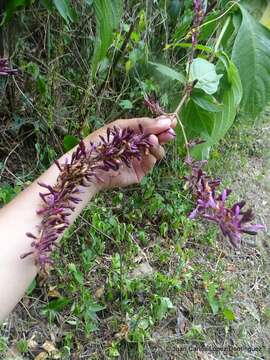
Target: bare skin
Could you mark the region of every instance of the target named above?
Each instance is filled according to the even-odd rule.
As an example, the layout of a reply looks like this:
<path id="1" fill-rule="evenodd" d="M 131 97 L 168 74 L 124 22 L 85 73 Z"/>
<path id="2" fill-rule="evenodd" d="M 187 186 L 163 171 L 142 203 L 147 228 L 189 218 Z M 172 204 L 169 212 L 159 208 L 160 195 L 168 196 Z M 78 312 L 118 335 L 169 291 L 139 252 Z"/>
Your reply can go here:
<path id="1" fill-rule="evenodd" d="M 30 241 L 25 235 L 26 232 L 36 232 L 36 227 L 40 222 L 40 217 L 36 214 L 36 210 L 40 205 L 40 200 L 39 196 L 40 188 L 37 182 L 40 181 L 49 184 L 55 184 L 59 171 L 57 167 L 54 163 L 51 167 L 7 205 L 0 210 L 0 240 L 2 243 L 0 255 L 0 321 L 3 321 L 13 309 L 23 296 L 26 290 L 36 275 L 38 270 L 34 263 L 34 259 L 30 256 L 24 259 L 20 259 L 20 255 L 26 253 L 31 250 Z M 143 126 L 145 132 L 151 134 L 150 138 L 153 145 L 149 154 L 144 156 L 141 161 L 134 160 L 131 168 L 124 166 L 116 173 L 103 174 L 104 183 L 92 184 L 81 195 L 82 200 L 70 217 L 71 224 L 76 219 L 82 210 L 93 196 L 98 192 L 109 188 L 122 187 L 137 183 L 152 169 L 156 162 L 165 156 L 165 151 L 162 145 L 175 137 L 165 132 L 166 130 L 175 128 L 177 122 L 172 118 L 163 116 L 156 119 L 148 118 L 141 118 L 117 120 L 110 124 L 105 126 L 89 135 L 85 140 L 86 147 L 90 141 L 97 142 L 100 135 L 106 134 L 106 129 L 115 125 L 121 128 L 129 127 L 139 132 L 139 125 Z M 70 157 L 74 149 L 60 158 L 59 163 L 63 162 L 65 158 Z"/>

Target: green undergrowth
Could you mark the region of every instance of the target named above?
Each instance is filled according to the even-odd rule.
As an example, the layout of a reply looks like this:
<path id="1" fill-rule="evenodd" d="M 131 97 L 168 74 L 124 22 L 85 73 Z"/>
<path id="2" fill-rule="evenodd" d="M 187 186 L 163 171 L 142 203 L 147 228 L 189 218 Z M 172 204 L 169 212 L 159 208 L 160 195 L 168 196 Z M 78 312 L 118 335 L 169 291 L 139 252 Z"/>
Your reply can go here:
<path id="1" fill-rule="evenodd" d="M 202 346 L 231 347 L 231 352 L 220 359 L 244 354 L 248 346 L 257 347 L 256 354 L 263 356 L 265 350 L 259 338 L 251 343 L 247 342 L 246 328 L 243 324 L 242 317 L 244 310 L 238 307 L 237 300 L 244 290 L 238 271 L 248 271 L 250 275 L 256 270 L 251 267 L 246 269 L 244 263 L 255 256 L 253 266 L 256 266 L 256 256 L 249 247 L 244 246 L 240 252 L 231 249 L 214 226 L 206 225 L 199 221 L 189 221 L 188 215 L 193 206 L 191 197 L 184 189 L 183 178 L 187 169 L 176 159 L 171 145 L 166 159 L 157 165 L 153 172 L 144 179 L 141 185 L 119 191 L 115 190 L 100 194 L 91 201 L 80 217 L 64 236 L 60 250 L 54 253 L 55 267 L 46 281 L 37 278 L 31 286 L 26 296 L 14 314 L 20 329 L 17 333 L 17 351 L 31 359 L 43 352 L 50 358 L 68 359 L 74 356 L 90 359 L 152 359 L 167 359 L 164 354 L 178 358 L 180 351 L 187 351 L 187 359 L 195 359 Z M 266 146 L 258 146 L 258 139 L 248 134 L 257 130 L 252 124 L 248 123 L 240 132 L 237 126 L 229 133 L 229 143 L 226 138 L 214 151 L 207 170 L 214 176 L 222 175 L 225 186 L 233 188 L 235 183 L 232 179 L 240 164 L 244 173 L 250 158 L 259 159 L 266 155 Z M 4 324 L 0 343 L 3 354 L 15 341 L 15 330 L 11 330 L 7 337 L 7 330 Z M 269 320 L 270 308 L 265 304 L 257 315 L 264 327 Z M 19 189 L 1 187 L 1 200 L 6 203 Z M 45 340 L 54 344 L 52 349 L 43 351 Z M 239 200 L 239 195 L 236 191 L 231 200 Z M 192 352 L 186 350 L 189 346 L 198 347 Z M 38 343 L 33 348 L 30 338 Z M 264 126 L 262 121 L 257 127 Z"/>

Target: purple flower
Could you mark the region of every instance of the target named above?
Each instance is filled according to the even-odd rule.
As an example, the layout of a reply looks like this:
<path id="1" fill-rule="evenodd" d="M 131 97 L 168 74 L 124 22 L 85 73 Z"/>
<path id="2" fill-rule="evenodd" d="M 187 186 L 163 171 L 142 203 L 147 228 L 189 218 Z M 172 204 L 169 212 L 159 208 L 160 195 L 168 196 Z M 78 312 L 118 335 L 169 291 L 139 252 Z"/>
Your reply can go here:
<path id="1" fill-rule="evenodd" d="M 198 41 L 197 39 L 199 32 L 199 27 L 202 21 L 203 21 L 204 15 L 203 4 L 203 0 L 194 0 L 193 5 L 194 3 L 194 11 L 193 26 L 191 32 L 192 40 L 192 44 L 194 48 L 196 46 Z"/>
<path id="2" fill-rule="evenodd" d="M 36 211 L 42 218 L 38 234 L 26 233 L 26 236 L 32 239 L 31 246 L 33 250 L 21 256 L 21 259 L 33 254 L 35 258 L 36 263 L 41 269 L 45 268 L 46 264 L 52 264 L 50 257 L 51 251 L 55 248 L 57 239 L 69 225 L 69 220 L 70 212 L 74 211 L 76 206 L 81 200 L 78 195 L 82 192 L 78 187 L 81 186 L 89 186 L 89 184 L 100 179 L 97 173 L 99 170 L 106 171 L 112 170 L 117 171 L 122 164 L 131 167 L 133 158 L 141 159 L 142 155 L 148 152 L 150 147 L 152 146 L 148 135 L 144 133 L 141 126 L 139 135 L 129 128 L 120 129 L 116 127 L 112 129 L 108 127 L 107 131 L 106 138 L 100 136 L 100 142 L 97 144 L 90 143 L 89 149 L 86 149 L 84 142 L 80 142 L 76 150 L 72 154 L 69 162 L 67 158 L 63 164 L 56 161 L 56 165 L 60 172 L 55 185 L 53 186 L 42 183 L 38 184 L 47 191 L 39 194 L 42 201 L 42 207 Z"/>
<path id="3" fill-rule="evenodd" d="M 212 179 L 201 169 L 205 162 L 195 161 L 188 157 L 185 162 L 191 169 L 190 175 L 185 177 L 188 189 L 191 191 L 196 201 L 196 208 L 190 213 L 189 218 L 193 219 L 198 216 L 215 223 L 218 224 L 223 235 L 228 238 L 230 242 L 234 247 L 239 248 L 241 244 L 241 237 L 244 232 L 251 235 L 256 235 L 258 230 L 261 230 L 265 228 L 262 224 L 250 224 L 254 217 L 250 208 L 245 211 L 242 210 L 245 205 L 245 200 L 234 204 L 230 209 L 226 203 L 231 191 L 230 189 L 225 189 L 218 195 L 216 191 L 220 184 L 220 179 Z"/>
<path id="4" fill-rule="evenodd" d="M 17 69 L 11 69 L 8 64 L 8 60 L 4 58 L 0 58 L 0 76 L 4 76 L 15 75 L 19 72 L 18 71 Z"/>

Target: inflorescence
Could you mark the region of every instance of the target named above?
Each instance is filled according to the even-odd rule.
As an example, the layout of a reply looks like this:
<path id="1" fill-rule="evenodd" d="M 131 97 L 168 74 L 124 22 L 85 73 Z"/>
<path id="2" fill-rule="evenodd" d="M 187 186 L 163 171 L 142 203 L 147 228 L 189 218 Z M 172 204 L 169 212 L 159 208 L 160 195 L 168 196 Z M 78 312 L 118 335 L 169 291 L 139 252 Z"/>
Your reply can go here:
<path id="1" fill-rule="evenodd" d="M 29 252 L 21 256 L 22 259 L 30 255 L 34 256 L 36 264 L 43 270 L 47 264 L 53 263 L 49 255 L 56 245 L 56 241 L 59 237 L 69 225 L 69 217 L 74 210 L 76 205 L 81 201 L 79 195 L 82 191 L 79 187 L 87 187 L 92 183 L 96 181 L 103 181 L 100 177 L 100 172 L 118 171 L 122 164 L 131 167 L 133 159 L 141 159 L 142 155 L 147 153 L 152 145 L 149 139 L 149 135 L 144 133 L 142 127 L 140 127 L 140 133 L 135 133 L 131 128 L 120 129 L 116 127 L 107 129 L 107 138 L 100 136 L 100 142 L 97 144 L 90 143 L 89 149 L 86 149 L 84 142 L 80 142 L 77 148 L 72 154 L 70 161 L 67 159 L 62 165 L 57 161 L 55 162 L 60 172 L 55 186 L 51 186 L 43 183 L 38 184 L 47 191 L 39 194 L 42 200 L 42 206 L 36 213 L 42 217 L 42 221 L 38 228 L 38 234 L 33 234 L 29 232 L 26 235 L 33 240 L 31 244 L 33 249 Z"/>
<path id="2" fill-rule="evenodd" d="M 100 176 L 101 172 L 118 171 L 121 165 L 131 167 L 133 159 L 141 159 L 143 154 L 147 154 L 152 145 L 148 135 L 144 133 L 140 126 L 140 133 L 135 133 L 131 128 L 120 129 L 116 127 L 108 128 L 106 138 L 101 136 L 98 144 L 90 143 L 88 150 L 82 140 L 72 154 L 70 160 L 66 159 L 64 163 L 55 162 L 59 170 L 59 174 L 55 186 L 42 183 L 38 184 L 47 191 L 39 194 L 43 204 L 37 212 L 42 218 L 37 234 L 26 233 L 27 237 L 32 238 L 32 250 L 25 254 L 21 255 L 21 259 L 33 254 L 36 263 L 43 271 L 47 264 L 52 264 L 50 254 L 57 245 L 56 241 L 59 237 L 70 224 L 69 217 L 81 200 L 79 196 L 82 191 L 81 187 L 88 187 L 92 182 L 103 181 Z M 224 236 L 228 237 L 231 244 L 238 249 L 241 244 L 241 233 L 256 234 L 258 230 L 265 229 L 263 225 L 250 223 L 253 219 L 253 215 L 250 209 L 243 211 L 244 201 L 236 203 L 231 207 L 227 206 L 226 201 L 232 190 L 226 189 L 221 193 L 216 190 L 220 184 L 220 179 L 212 179 L 201 169 L 207 161 L 196 161 L 188 157 L 184 161 L 190 168 L 190 175 L 185 177 L 187 188 L 191 191 L 196 202 L 196 207 L 189 216 L 192 219 L 199 217 L 218 224 Z"/>
<path id="3" fill-rule="evenodd" d="M 194 14 L 192 30 L 191 29 L 192 37 L 192 44 L 194 48 L 196 46 L 198 42 L 199 28 L 204 18 L 203 0 L 193 0 L 194 8 Z"/>
<path id="4" fill-rule="evenodd" d="M 10 68 L 8 64 L 8 60 L 5 58 L 0 58 L 0 76 L 6 76 L 15 75 L 19 72 L 17 71 L 19 70 Z"/>
<path id="5" fill-rule="evenodd" d="M 185 177 L 187 187 L 192 194 L 196 202 L 196 208 L 190 213 L 189 218 L 193 219 L 198 216 L 212 222 L 218 224 L 223 235 L 229 239 L 230 243 L 233 247 L 239 248 L 241 244 L 241 234 L 246 233 L 252 235 L 256 235 L 258 230 L 264 229 L 264 226 L 260 224 L 251 224 L 250 222 L 255 218 L 250 208 L 249 210 L 243 211 L 243 207 L 245 206 L 245 201 L 236 202 L 231 208 L 226 204 L 228 197 L 231 193 L 231 189 L 224 189 L 220 194 L 217 190 L 221 182 L 220 179 L 212 179 L 201 169 L 208 161 L 196 161 L 187 156 L 185 162 L 190 168 L 190 175 Z"/>

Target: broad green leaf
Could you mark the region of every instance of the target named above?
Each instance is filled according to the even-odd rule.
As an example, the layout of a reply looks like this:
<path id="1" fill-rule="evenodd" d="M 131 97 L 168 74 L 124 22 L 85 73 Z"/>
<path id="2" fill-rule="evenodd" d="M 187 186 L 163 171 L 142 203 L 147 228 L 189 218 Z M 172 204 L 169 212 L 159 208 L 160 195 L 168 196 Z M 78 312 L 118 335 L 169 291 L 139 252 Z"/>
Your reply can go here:
<path id="1" fill-rule="evenodd" d="M 269 0 L 242 0 L 238 2 L 240 2 L 242 6 L 246 7 L 245 8 L 249 13 L 252 16 L 257 19 L 261 18 L 266 7 L 269 2 Z"/>
<path id="2" fill-rule="evenodd" d="M 75 21 L 74 20 L 74 10 L 71 8 L 69 0 L 53 0 L 53 2 L 59 13 L 67 23 Z"/>
<path id="3" fill-rule="evenodd" d="M 122 0 L 94 0 L 94 8 L 96 20 L 96 38 L 95 45 L 94 54 L 92 58 L 92 73 L 95 77 L 100 61 L 106 56 L 108 49 L 111 45 L 113 40 L 113 31 L 118 27 L 122 12 Z"/>
<path id="4" fill-rule="evenodd" d="M 74 146 L 76 146 L 79 142 L 78 138 L 72 135 L 65 135 L 63 142 L 64 150 L 67 151 L 71 150 Z"/>
<path id="5" fill-rule="evenodd" d="M 186 80 L 183 74 L 182 73 L 171 68 L 162 64 L 151 62 L 149 62 L 150 64 L 154 66 L 159 73 L 168 77 L 173 80 L 176 80 L 182 83 L 185 83 Z"/>
<path id="6" fill-rule="evenodd" d="M 270 99 L 270 31 L 257 22 L 244 8 L 240 6 L 242 14 L 242 22 L 233 46 L 232 59 L 238 69 L 243 87 L 242 109 L 253 117 L 255 118 L 264 108 Z"/>
<path id="7" fill-rule="evenodd" d="M 206 141 L 210 142 L 210 138 L 213 126 L 214 118 L 214 113 L 211 113 L 203 109 L 194 102 L 192 98 L 190 100 L 184 108 L 182 114 L 183 120 L 186 130 L 189 139 L 201 137 Z"/>
<path id="8" fill-rule="evenodd" d="M 215 93 L 218 89 L 219 81 L 222 76 L 217 74 L 216 71 L 215 65 L 204 59 L 200 58 L 195 58 L 190 66 L 189 75 L 189 80 L 192 81 L 197 81 L 195 88 L 199 88 L 206 92 L 207 94 L 211 95 Z"/>
<path id="9" fill-rule="evenodd" d="M 228 88 L 226 88 L 223 94 L 223 99 L 222 101 L 224 106 L 223 111 L 215 114 L 214 125 L 211 135 L 211 145 L 216 144 L 219 140 L 223 138 L 233 123 L 241 100 L 243 91 L 241 82 L 236 66 L 230 60 L 227 65 Z"/>
<path id="10" fill-rule="evenodd" d="M 210 148 L 217 143 L 224 137 L 226 133 L 233 123 L 242 97 L 242 90 L 241 81 L 236 66 L 227 58 L 223 56 L 221 59 L 224 63 L 227 75 L 227 81 L 225 89 L 221 92 L 220 96 L 223 106 L 222 111 L 216 112 L 210 112 L 203 109 L 195 103 L 192 98 L 183 110 L 182 117 L 183 115 L 183 120 L 187 133 L 189 139 L 199 137 L 206 141 L 205 143 L 197 145 L 191 151 L 193 158 L 208 158 Z"/>
<path id="11" fill-rule="evenodd" d="M 219 104 L 214 97 L 211 96 L 201 91 L 195 91 L 196 89 L 193 90 L 191 97 L 195 104 L 196 104 L 203 109 L 209 112 L 218 112 L 222 111 L 223 107 L 222 104 Z"/>

